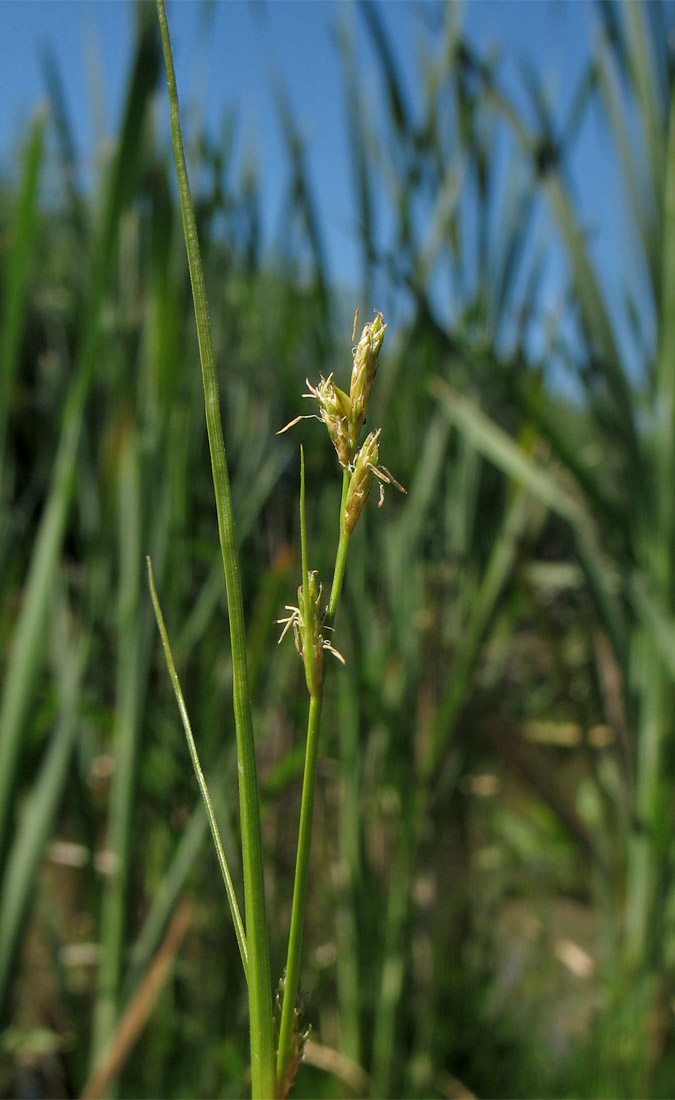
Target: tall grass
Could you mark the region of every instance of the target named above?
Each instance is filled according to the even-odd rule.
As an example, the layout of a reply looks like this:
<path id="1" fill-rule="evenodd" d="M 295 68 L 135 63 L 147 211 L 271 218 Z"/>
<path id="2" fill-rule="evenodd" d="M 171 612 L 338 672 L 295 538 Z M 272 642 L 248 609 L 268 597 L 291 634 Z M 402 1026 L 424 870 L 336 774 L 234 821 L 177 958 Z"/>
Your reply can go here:
<path id="1" fill-rule="evenodd" d="M 524 117 L 505 94 L 499 59 L 477 56 L 464 37 L 456 8 L 434 9 L 413 97 L 376 5 L 363 5 L 339 29 L 363 275 L 346 308 L 330 284 L 315 197 L 288 102 L 277 93 L 288 149 L 289 198 L 311 259 L 302 281 L 267 265 L 259 234 L 257 173 L 234 174 L 231 144 L 191 130 L 187 140 L 204 269 L 229 466 L 256 740 L 272 983 L 283 973 L 291 911 L 307 705 L 305 669 L 276 626 L 301 571 L 297 441 L 304 442 L 309 566 L 330 577 L 341 494 L 333 448 L 316 446 L 317 423 L 276 435 L 297 413 L 304 378 L 344 377 L 352 301 L 383 308 L 390 326 L 367 427 L 383 424 L 383 459 L 409 490 L 404 505 L 368 506 L 359 521 L 332 641 L 348 660 L 326 682 L 313 802 L 314 828 L 299 986 L 312 1030 L 294 1085 L 294 1095 L 672 1095 L 671 701 L 673 666 L 670 344 L 671 80 L 660 8 L 601 6 L 593 62 L 572 99 L 570 117 L 556 124 L 537 82 L 527 78 L 533 109 Z M 65 1065 L 74 1090 L 116 1088 L 121 1095 L 243 1095 L 248 1089 L 247 988 L 185 746 L 147 592 L 144 561 L 148 552 L 235 892 L 242 896 L 232 665 L 224 639 L 223 587 L 185 251 L 170 154 L 156 132 L 151 102 L 161 83 L 158 30 L 146 7 L 139 14 L 137 47 L 116 149 L 100 169 L 96 202 L 73 185 L 75 153 L 57 71 L 49 70 L 53 118 L 37 117 L 1 202 L 0 283 L 1 643 L 0 1076 L 6 1094 L 20 1090 L 15 1049 L 57 1091 L 54 1074 Z M 629 258 L 643 286 L 618 319 L 566 177 L 579 124 L 600 104 L 625 182 L 635 232 Z M 539 289 L 552 246 L 566 255 L 570 283 L 555 317 Z M 373 59 L 378 126 L 356 62 L 366 36 Z M 552 362 L 575 373 L 578 401 L 548 387 Z M 41 184 L 58 167 L 59 204 L 48 205 Z M 565 964 L 571 940 L 586 961 L 575 977 Z M 46 139 L 56 124 L 57 164 Z"/>
<path id="2" fill-rule="evenodd" d="M 508 474 L 517 478 L 569 525 L 600 629 L 609 639 L 619 687 L 619 715 L 627 715 L 628 730 L 620 729 L 614 709 L 616 743 L 624 736 L 621 769 L 609 788 L 607 778 L 597 774 L 599 793 L 611 807 L 607 834 L 595 837 L 595 860 L 605 881 L 606 921 L 613 926 L 605 966 L 612 993 L 600 1071 L 605 1089 L 643 1096 L 656 1086 L 659 1056 L 648 1038 L 672 1023 L 663 1019 L 662 1005 L 670 987 L 668 914 L 671 908 L 672 788 L 669 765 L 672 737 L 672 634 L 673 601 L 670 563 L 674 552 L 671 510 L 673 471 L 672 225 L 673 123 L 671 84 L 658 12 L 636 6 L 602 8 L 602 32 L 593 63 L 611 135 L 625 176 L 631 223 L 640 246 L 634 260 L 644 276 L 639 299 L 632 285 L 625 290 L 629 324 L 619 325 L 610 310 L 607 290 L 600 282 L 584 229 L 576 214 L 558 155 L 541 164 L 540 150 L 555 147 L 544 108 L 538 128 L 526 122 L 479 59 L 464 57 L 464 68 L 479 74 L 491 106 L 508 121 L 545 194 L 568 254 L 582 350 L 573 359 L 585 392 L 584 413 L 596 447 L 592 462 L 580 450 L 573 456 L 551 412 L 539 418 L 538 428 L 563 467 L 546 469 L 532 462 L 476 409 L 439 385 L 436 390 L 451 421 Z M 512 395 L 528 412 L 534 406 L 527 386 L 519 385 Z M 609 658 L 598 655 L 598 677 Z M 640 360 L 637 371 L 628 364 L 637 351 Z M 543 103 L 542 91 L 534 86 L 535 103 Z M 637 161 L 633 152 L 637 144 L 645 154 Z M 653 326 L 648 340 L 640 325 Z"/>

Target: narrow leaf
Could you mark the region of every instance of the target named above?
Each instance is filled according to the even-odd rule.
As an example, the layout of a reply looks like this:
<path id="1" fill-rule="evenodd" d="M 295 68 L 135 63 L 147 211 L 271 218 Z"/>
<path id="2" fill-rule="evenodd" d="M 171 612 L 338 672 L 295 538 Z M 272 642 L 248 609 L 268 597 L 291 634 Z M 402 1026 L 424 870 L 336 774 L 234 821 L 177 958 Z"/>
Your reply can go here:
<path id="1" fill-rule="evenodd" d="M 245 974 L 248 980 L 248 955 L 245 930 L 239 909 L 235 891 L 221 839 L 210 796 L 201 765 L 178 675 L 176 670 L 164 621 L 155 586 L 150 557 L 147 562 L 150 591 L 168 668 L 179 709 L 195 773 L 206 811 L 229 903 Z"/>

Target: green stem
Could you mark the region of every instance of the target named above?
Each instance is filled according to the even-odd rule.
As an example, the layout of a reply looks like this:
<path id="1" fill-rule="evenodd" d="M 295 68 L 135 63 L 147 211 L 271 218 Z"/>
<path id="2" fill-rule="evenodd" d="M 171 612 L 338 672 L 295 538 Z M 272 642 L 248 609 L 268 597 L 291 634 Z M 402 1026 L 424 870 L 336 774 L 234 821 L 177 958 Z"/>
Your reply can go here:
<path id="1" fill-rule="evenodd" d="M 334 623 L 341 592 L 345 569 L 350 535 L 344 530 L 344 520 L 345 508 L 351 475 L 346 467 L 343 471 L 343 482 L 340 509 L 340 534 L 335 564 L 333 581 L 328 609 L 326 616 L 326 625 L 332 627 Z"/>
<path id="2" fill-rule="evenodd" d="M 294 1053 L 294 1036 L 295 1012 L 299 983 L 309 864 L 320 720 L 323 695 L 322 691 L 310 698 L 306 749 L 293 897 L 277 1059 L 277 1080 L 280 1094 L 285 1095 L 284 1086 L 289 1065 Z"/>
<path id="3" fill-rule="evenodd" d="M 304 450 L 301 445 L 300 451 L 301 457 L 300 515 L 303 600 L 306 615 L 308 615 L 310 606 L 308 556 L 305 509 L 305 473 Z M 310 696 L 317 692 L 314 667 L 314 655 L 312 645 L 307 642 L 304 647 L 304 659 L 306 680 Z M 309 633 L 308 625 L 305 632 Z"/>
<path id="4" fill-rule="evenodd" d="M 294 1034 L 296 1021 L 295 1012 L 298 994 L 308 879 L 320 721 L 324 680 L 322 675 L 316 691 L 310 694 L 306 749 L 292 908 L 277 1057 L 277 1087 L 279 1096 L 285 1096 L 288 1089 L 289 1068 L 297 1050 L 297 1038 Z M 331 626 L 334 621 L 341 592 L 350 537 L 344 530 L 344 512 L 351 474 L 344 469 L 340 511 L 340 535 L 336 557 L 331 595 L 324 626 Z M 304 455 L 301 451 L 301 483 L 300 508 L 303 585 L 305 592 L 305 608 L 309 607 L 308 596 L 308 563 L 305 512 L 305 484 Z M 315 681 L 307 674 L 308 685 Z"/>
<path id="5" fill-rule="evenodd" d="M 246 642 L 229 479 L 222 430 L 215 363 L 196 226 L 190 193 L 181 131 L 177 90 L 164 0 L 156 0 L 166 69 L 174 153 L 194 303 L 205 399 L 205 408 L 218 520 L 218 528 L 226 582 L 233 670 L 233 700 L 239 768 L 239 786 L 248 972 L 249 1009 L 250 1013 L 252 1094 L 255 1100 L 267 1100 L 274 1095 L 275 1072 L 272 1001 L 256 759 L 246 652 Z"/>

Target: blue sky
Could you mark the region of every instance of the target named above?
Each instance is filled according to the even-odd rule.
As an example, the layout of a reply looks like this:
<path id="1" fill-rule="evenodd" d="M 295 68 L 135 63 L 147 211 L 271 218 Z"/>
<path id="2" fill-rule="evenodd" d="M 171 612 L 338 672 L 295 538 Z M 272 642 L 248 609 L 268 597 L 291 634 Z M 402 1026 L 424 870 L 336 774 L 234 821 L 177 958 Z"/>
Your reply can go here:
<path id="1" fill-rule="evenodd" d="M 268 4 L 231 0 L 206 7 L 197 0 L 178 0 L 168 5 L 181 103 L 202 111 L 215 132 L 227 107 L 235 106 L 239 122 L 239 153 L 249 150 L 256 156 L 268 195 L 268 216 L 272 222 L 279 200 L 286 153 L 277 126 L 271 75 L 278 71 L 287 87 L 301 133 L 307 141 L 313 180 L 326 225 L 334 228 L 329 243 L 331 264 L 338 277 L 350 270 L 350 191 L 341 64 L 334 33 L 340 19 L 360 28 L 353 5 L 327 0 L 272 0 Z M 100 136 L 115 134 L 132 48 L 135 15 L 130 0 L 4 0 L 0 5 L 0 70 L 3 74 L 3 110 L 0 114 L 0 168 L 11 171 L 13 155 L 31 114 L 46 94 L 41 55 L 48 48 L 58 62 L 83 169 L 92 158 Z M 463 10 L 466 29 L 482 50 L 497 41 L 511 58 L 534 55 L 552 88 L 567 86 L 571 70 L 578 71 L 587 39 L 580 31 L 587 20 L 580 9 L 571 15 L 558 0 L 539 3 L 474 0 Z M 415 64 L 423 34 L 419 5 L 400 0 L 380 4 L 400 61 L 414 91 Z"/>
<path id="2" fill-rule="evenodd" d="M 254 156 L 263 188 L 265 223 L 272 236 L 279 218 L 287 167 L 284 143 L 279 132 L 271 74 L 278 73 L 287 89 L 300 132 L 306 140 L 311 178 L 325 231 L 330 274 L 343 283 L 358 274 L 341 60 L 336 43 L 336 26 L 345 21 L 356 33 L 367 93 L 376 101 L 375 73 L 369 67 L 368 40 L 354 4 L 339 0 L 225 0 L 206 6 L 198 0 L 169 0 L 168 9 L 182 109 L 198 111 L 215 134 L 227 109 L 234 108 L 238 119 L 237 157 Z M 60 71 L 85 182 L 102 139 L 116 133 L 132 50 L 135 16 L 131 0 L 4 0 L 0 5 L 0 70 L 3 74 L 3 110 L 0 114 L 0 170 L 12 173 L 14 156 L 29 119 L 46 92 L 42 56 L 51 50 Z M 560 0 L 471 0 L 461 9 L 464 28 L 482 54 L 497 43 L 505 56 L 503 79 L 516 99 L 523 94 L 517 61 L 531 58 L 563 116 L 593 37 L 594 5 Z M 585 220 L 593 227 L 601 261 L 611 271 L 619 267 L 619 199 L 608 164 L 601 126 L 589 119 L 580 135 L 575 154 L 577 194 Z M 418 59 L 424 31 L 420 17 L 427 2 L 381 0 L 380 9 L 414 99 Z"/>

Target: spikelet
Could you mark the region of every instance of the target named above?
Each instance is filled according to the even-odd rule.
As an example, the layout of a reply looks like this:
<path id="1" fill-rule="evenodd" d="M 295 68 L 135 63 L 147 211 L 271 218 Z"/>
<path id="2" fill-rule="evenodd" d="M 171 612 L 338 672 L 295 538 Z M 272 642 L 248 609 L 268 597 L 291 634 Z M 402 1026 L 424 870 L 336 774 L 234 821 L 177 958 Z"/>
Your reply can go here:
<path id="1" fill-rule="evenodd" d="M 308 607 L 305 606 L 304 590 L 302 584 L 298 589 L 298 606 L 285 605 L 289 615 L 276 621 L 284 626 L 278 642 L 281 642 L 289 630 L 293 630 L 296 648 L 304 663 L 308 690 L 311 696 L 318 695 L 322 684 L 324 668 L 324 651 L 328 651 L 344 665 L 345 661 L 344 657 L 325 637 L 324 613 L 322 607 L 322 585 L 317 583 L 317 571 L 308 571 Z"/>
<path id="2" fill-rule="evenodd" d="M 340 464 L 345 468 L 350 468 L 358 451 L 358 441 L 364 422 L 369 399 L 376 373 L 386 325 L 382 314 L 377 310 L 373 321 L 365 325 L 359 342 L 353 350 L 353 363 L 349 395 L 335 383 L 331 374 L 325 379 L 322 375 L 316 387 L 306 379 L 308 390 L 302 397 L 317 400 L 320 415 L 312 414 L 296 417 L 276 434 L 282 434 L 301 420 L 307 418 L 321 419 L 325 424 L 336 451 Z"/>
<path id="3" fill-rule="evenodd" d="M 378 365 L 380 352 L 386 327 L 382 313 L 376 310 L 374 320 L 364 326 L 362 336 L 354 351 L 350 390 L 349 438 L 353 457 L 356 451 Z"/>
<path id="4" fill-rule="evenodd" d="M 344 526 L 346 534 L 351 534 L 363 510 L 371 488 L 379 456 L 379 438 L 381 430 L 379 428 L 368 435 L 356 458 L 345 505 Z"/>
<path id="5" fill-rule="evenodd" d="M 374 478 L 379 481 L 379 496 L 378 507 L 382 505 L 384 498 L 384 485 L 392 485 L 402 493 L 408 492 L 394 477 L 386 467 L 378 466 L 380 427 L 367 436 L 356 458 L 348 490 L 343 520 L 345 533 L 351 535 L 358 520 L 363 512 Z"/>
<path id="6" fill-rule="evenodd" d="M 352 460 L 355 449 L 352 444 L 350 428 L 351 416 L 351 406 L 350 397 L 333 382 L 332 373 L 327 379 L 321 378 L 319 384 L 314 388 L 307 378 L 307 385 L 310 392 L 302 396 L 315 398 L 319 404 L 320 416 L 326 426 L 337 453 L 339 461 L 342 466 L 348 466 Z"/>

